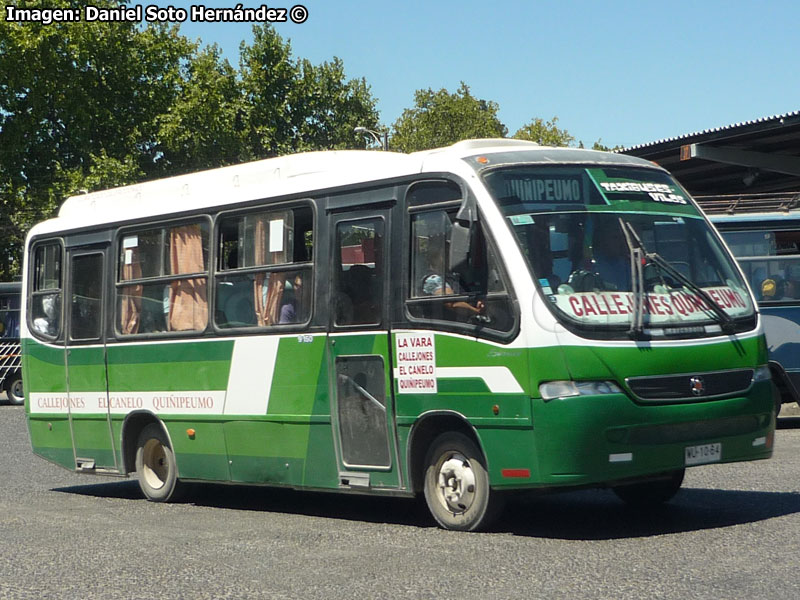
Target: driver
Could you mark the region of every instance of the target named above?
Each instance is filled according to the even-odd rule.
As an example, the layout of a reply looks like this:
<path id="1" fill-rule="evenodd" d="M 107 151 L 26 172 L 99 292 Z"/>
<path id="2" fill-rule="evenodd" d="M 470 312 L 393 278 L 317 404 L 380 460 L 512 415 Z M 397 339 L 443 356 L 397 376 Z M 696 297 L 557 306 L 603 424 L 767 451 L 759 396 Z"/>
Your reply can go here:
<path id="1" fill-rule="evenodd" d="M 456 277 L 444 276 L 444 254 L 431 249 L 426 256 L 428 264 L 427 273 L 420 282 L 423 294 L 430 296 L 440 296 L 453 295 L 462 293 Z M 467 319 L 483 315 L 486 306 L 482 300 L 477 300 L 474 305 L 464 301 L 445 302 L 445 307 L 459 315 L 463 315 Z M 436 244 L 432 244 L 431 248 L 437 248 Z"/>
<path id="2" fill-rule="evenodd" d="M 631 267 L 630 252 L 624 237 L 618 225 L 598 227 L 594 233 L 592 245 L 593 267 L 604 283 L 606 288 L 618 291 L 631 290 Z"/>

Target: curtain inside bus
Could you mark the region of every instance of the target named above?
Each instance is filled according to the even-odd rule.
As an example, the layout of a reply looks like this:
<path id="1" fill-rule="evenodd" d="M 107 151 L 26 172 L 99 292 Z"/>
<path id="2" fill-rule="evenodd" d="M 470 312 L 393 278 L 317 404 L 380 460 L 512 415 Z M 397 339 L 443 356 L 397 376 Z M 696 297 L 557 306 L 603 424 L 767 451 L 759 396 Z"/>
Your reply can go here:
<path id="1" fill-rule="evenodd" d="M 170 283 L 168 329 L 172 331 L 200 330 L 205 329 L 208 317 L 207 284 L 206 277 L 177 280 Z M 200 224 L 193 224 L 170 229 L 169 255 L 172 275 L 176 275 L 201 272 L 205 270 L 203 255 L 203 239 Z"/>

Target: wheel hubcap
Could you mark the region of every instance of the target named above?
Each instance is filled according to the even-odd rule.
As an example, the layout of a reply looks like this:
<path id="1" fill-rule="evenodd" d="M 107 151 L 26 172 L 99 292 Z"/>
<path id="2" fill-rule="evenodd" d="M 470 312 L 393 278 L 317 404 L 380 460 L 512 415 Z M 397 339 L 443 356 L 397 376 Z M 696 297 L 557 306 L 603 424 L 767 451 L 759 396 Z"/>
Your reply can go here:
<path id="1" fill-rule="evenodd" d="M 442 463 L 438 476 L 438 487 L 440 499 L 448 510 L 454 514 L 464 513 L 469 509 L 475 499 L 475 475 L 466 457 L 460 454 L 455 454 Z"/>
<path id="2" fill-rule="evenodd" d="M 160 489 L 165 483 L 168 471 L 166 456 L 163 445 L 155 439 L 152 439 L 147 441 L 143 449 L 143 476 L 148 486 L 154 489 Z"/>

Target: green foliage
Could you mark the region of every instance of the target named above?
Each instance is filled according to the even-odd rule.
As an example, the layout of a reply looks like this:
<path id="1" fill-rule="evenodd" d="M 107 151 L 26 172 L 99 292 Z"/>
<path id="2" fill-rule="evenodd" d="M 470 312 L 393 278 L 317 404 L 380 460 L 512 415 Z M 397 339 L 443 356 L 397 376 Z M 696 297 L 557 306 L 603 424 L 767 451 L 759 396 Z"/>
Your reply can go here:
<path id="1" fill-rule="evenodd" d="M 545 146 L 570 146 L 576 139 L 565 130 L 557 127 L 558 117 L 554 116 L 551 120 L 545 121 L 540 118 L 535 118 L 528 124 L 518 130 L 513 137 L 517 139 L 532 141 Z"/>
<path id="2" fill-rule="evenodd" d="M 171 174 L 184 173 L 242 162 L 251 158 L 243 125 L 246 108 L 236 73 L 227 60 L 222 59 L 219 47 L 212 45 L 194 53 L 188 62 L 183 65 L 179 91 L 169 110 L 157 116 L 158 130 L 158 148 L 162 154 L 160 160 L 164 170 Z"/>
<path id="3" fill-rule="evenodd" d="M 616 152 L 622 150 L 625 146 L 618 145 L 611 147 L 602 144 L 602 140 L 599 139 L 593 144 L 592 149 L 595 150 L 610 152 Z"/>
<path id="4" fill-rule="evenodd" d="M 254 26 L 252 44 L 241 44 L 238 70 L 223 58 L 217 45 L 202 47 L 180 35 L 178 28 L 152 24 L 88 22 L 40 24 L 0 21 L 0 281 L 19 272 L 24 235 L 33 224 L 54 214 L 65 196 L 255 159 L 302 151 L 367 147 L 373 142 L 354 128 L 381 129 L 375 99 L 365 79 L 348 79 L 342 61 L 336 58 L 318 65 L 292 56 L 291 46 L 270 25 Z M 407 152 L 445 146 L 464 139 L 505 137 L 509 131 L 497 117 L 498 104 L 474 97 L 463 81 L 456 92 L 417 90 L 414 107 L 406 110 L 393 126 L 392 149 Z M 514 136 L 549 145 L 572 145 L 574 137 L 556 126 L 557 118 L 547 121 L 535 119 Z M 83 7 L 87 3 L 74 0 L 49 0 L 47 7 Z M 93 6 L 118 9 L 119 0 L 93 0 Z M 41 4 L 21 0 L 15 5 L 37 7 Z M 0 11 L 8 2 L 0 0 Z"/>
<path id="5" fill-rule="evenodd" d="M 316 67 L 306 60 L 298 61 L 299 77 L 291 98 L 293 109 L 294 150 L 343 149 L 347 148 L 364 147 L 365 141 L 363 135 L 354 133 L 354 129 L 359 126 L 375 130 L 378 126 L 378 113 L 366 79 L 346 80 L 342 60 L 335 58 Z"/>
<path id="6" fill-rule="evenodd" d="M 19 272 L 24 235 L 33 224 L 53 215 L 65 197 L 83 190 L 90 191 L 291 152 L 333 148 L 364 147 L 366 141 L 352 130 L 357 126 L 378 127 L 376 104 L 365 79 L 347 79 L 340 59 L 318 65 L 291 57 L 291 47 L 269 26 L 254 26 L 254 42 L 240 47 L 240 67 L 238 72 L 224 59 L 218 46 L 200 48 L 166 25 L 91 22 L 39 24 L 0 21 L 0 236 L 0 280 Z M 49 7 L 84 7 L 84 2 L 52 0 Z M 96 0 L 94 6 L 116 8 L 121 4 L 114 0 Z"/>
<path id="7" fill-rule="evenodd" d="M 475 98 L 466 84 L 462 81 L 459 88 L 453 95 L 444 89 L 435 92 L 430 89 L 415 92 L 415 107 L 405 110 L 393 126 L 393 134 L 391 140 L 392 149 L 404 152 L 411 152 L 450 145 L 461 140 L 477 138 L 491 138 L 504 137 L 507 133 L 507 129 L 497 117 L 498 105 L 494 102 Z"/>
<path id="8" fill-rule="evenodd" d="M 245 101 L 247 142 L 253 156 L 262 158 L 300 151 L 364 147 L 364 138 L 353 131 L 356 126 L 375 128 L 379 125 L 376 103 L 364 78 L 347 80 L 342 61 L 337 58 L 317 66 L 304 59 L 296 60 L 292 58 L 290 44 L 282 39 L 272 27 L 255 25 L 253 44 L 241 46 L 240 69 Z"/>
<path id="9" fill-rule="evenodd" d="M 91 187 L 92 180 L 84 181 L 92 169 L 102 169 L 100 163 L 109 159 L 128 166 L 126 173 L 146 175 L 157 171 L 158 146 L 156 116 L 169 110 L 179 89 L 181 60 L 189 56 L 191 45 L 173 29 L 162 26 L 151 26 L 142 30 L 132 23 L 15 23 L 2 20 L 0 26 L 0 197 L 4 210 L 1 227 L 6 234 L 0 242 L 0 278 L 7 278 L 19 269 L 21 244 L 26 230 L 36 221 L 51 215 L 64 197 L 77 189 Z M 54 7 L 72 7 L 84 4 L 62 0 L 47 3 Z M 100 0 L 94 5 L 116 7 L 117 1 Z M 125 171 L 117 169 L 118 176 Z"/>

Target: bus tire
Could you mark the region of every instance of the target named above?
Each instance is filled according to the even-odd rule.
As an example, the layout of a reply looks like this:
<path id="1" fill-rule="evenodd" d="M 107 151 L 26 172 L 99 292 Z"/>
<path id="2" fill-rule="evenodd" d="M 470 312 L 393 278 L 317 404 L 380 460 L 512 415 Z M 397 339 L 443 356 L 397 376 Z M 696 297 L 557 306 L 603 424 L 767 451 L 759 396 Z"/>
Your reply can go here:
<path id="1" fill-rule="evenodd" d="M 10 403 L 16 405 L 20 405 L 24 404 L 24 393 L 22 376 L 18 374 L 11 377 L 6 384 L 6 389 L 7 397 Z"/>
<path id="2" fill-rule="evenodd" d="M 175 456 L 166 434 L 160 425 L 156 423 L 151 423 L 144 427 L 138 438 L 135 459 L 135 464 L 139 486 L 147 499 L 154 502 L 165 502 L 178 500 L 180 495 L 181 483 L 178 479 L 178 471 Z"/>
<path id="3" fill-rule="evenodd" d="M 488 527 L 501 511 L 501 500 L 499 495 L 491 490 L 485 460 L 481 452 L 473 441 L 461 433 L 450 432 L 439 435 L 433 442 L 427 454 L 425 463 L 424 494 L 429 511 L 441 527 L 448 530 L 475 531 Z"/>
<path id="4" fill-rule="evenodd" d="M 647 507 L 667 502 L 675 496 L 681 487 L 685 473 L 685 469 L 679 469 L 672 472 L 666 478 L 612 487 L 615 494 L 628 505 L 636 507 Z"/>

